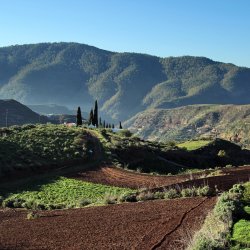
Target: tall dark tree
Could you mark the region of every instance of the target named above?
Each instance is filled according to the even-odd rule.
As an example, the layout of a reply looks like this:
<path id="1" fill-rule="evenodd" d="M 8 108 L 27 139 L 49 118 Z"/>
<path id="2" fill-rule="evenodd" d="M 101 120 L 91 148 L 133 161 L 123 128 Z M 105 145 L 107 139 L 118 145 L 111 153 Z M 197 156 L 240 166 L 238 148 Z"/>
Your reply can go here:
<path id="1" fill-rule="evenodd" d="M 96 99 L 95 103 L 94 112 L 94 121 L 93 125 L 95 125 L 98 129 L 98 104 Z"/>
<path id="2" fill-rule="evenodd" d="M 99 125 L 101 128 L 103 124 L 102 123 L 101 116 L 99 119 Z"/>
<path id="3" fill-rule="evenodd" d="M 94 118 L 93 109 L 91 109 L 89 116 L 88 126 L 89 125 L 94 125 Z"/>
<path id="4" fill-rule="evenodd" d="M 81 126 L 82 124 L 82 118 L 81 111 L 80 107 L 78 107 L 77 112 L 76 122 L 77 126 Z"/>
<path id="5" fill-rule="evenodd" d="M 106 128 L 106 123 L 104 119 L 103 124 L 103 128 Z"/>
<path id="6" fill-rule="evenodd" d="M 119 125 L 119 129 L 123 129 L 121 122 L 120 120 Z"/>
<path id="7" fill-rule="evenodd" d="M 115 127 L 113 123 L 112 126 L 113 130 Z"/>

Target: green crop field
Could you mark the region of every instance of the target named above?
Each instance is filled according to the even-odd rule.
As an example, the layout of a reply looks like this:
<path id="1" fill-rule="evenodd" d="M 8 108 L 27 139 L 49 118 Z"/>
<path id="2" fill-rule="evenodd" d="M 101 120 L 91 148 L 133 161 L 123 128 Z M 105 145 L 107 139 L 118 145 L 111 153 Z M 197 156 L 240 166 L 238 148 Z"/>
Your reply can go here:
<path id="1" fill-rule="evenodd" d="M 100 204 L 104 202 L 105 197 L 110 195 L 116 196 L 128 194 L 133 192 L 133 190 L 125 188 L 121 188 L 92 183 L 63 177 L 58 178 L 50 181 L 50 182 L 40 185 L 36 183 L 32 188 L 29 183 L 28 188 L 20 188 L 23 189 L 19 191 L 17 190 L 13 191 L 5 196 L 3 203 L 4 204 L 11 207 L 25 207 L 30 208 L 39 207 L 45 209 L 58 208 L 75 207 L 79 207 L 83 203 L 87 202 L 89 204 Z"/>
<path id="2" fill-rule="evenodd" d="M 198 140 L 196 141 L 189 141 L 182 143 L 178 144 L 177 146 L 180 148 L 185 148 L 190 151 L 193 150 L 195 150 L 203 146 L 205 146 L 211 142 L 212 141 L 206 140 Z"/>

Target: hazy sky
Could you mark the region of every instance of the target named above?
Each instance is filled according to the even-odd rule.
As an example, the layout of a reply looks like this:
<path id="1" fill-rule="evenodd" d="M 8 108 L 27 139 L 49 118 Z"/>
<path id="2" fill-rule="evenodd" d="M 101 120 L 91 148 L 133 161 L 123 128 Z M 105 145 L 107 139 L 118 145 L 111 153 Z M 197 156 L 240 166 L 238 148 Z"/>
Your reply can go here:
<path id="1" fill-rule="evenodd" d="M 250 66 L 250 0 L 87 0 L 0 0 L 0 46 L 29 43 L 71 41 L 92 45 L 107 50 L 122 52 L 135 52 L 151 54 L 163 57 L 184 55 L 205 56 L 220 61 L 233 63 L 242 66 Z"/>

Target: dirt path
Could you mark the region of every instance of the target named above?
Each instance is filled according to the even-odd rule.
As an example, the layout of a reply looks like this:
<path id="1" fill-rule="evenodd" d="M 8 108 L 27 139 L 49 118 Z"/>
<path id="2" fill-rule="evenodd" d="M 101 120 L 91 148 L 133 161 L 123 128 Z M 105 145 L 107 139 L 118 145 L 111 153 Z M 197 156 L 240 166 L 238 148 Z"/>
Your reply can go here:
<path id="1" fill-rule="evenodd" d="M 215 204 L 216 198 L 185 198 L 187 199 L 163 200 L 150 201 L 141 203 L 130 203 L 100 207 L 94 207 L 81 209 L 49 211 L 42 213 L 42 217 L 32 220 L 26 220 L 26 211 L 0 210 L 0 249 L 100 249 L 140 249 L 144 250 L 151 249 L 183 249 L 187 244 L 186 233 L 192 234 L 194 230 L 199 229 L 207 214 Z"/>
<path id="2" fill-rule="evenodd" d="M 200 174 L 185 175 L 165 176 L 158 176 L 143 174 L 127 171 L 125 170 L 107 166 L 108 167 L 102 167 L 98 169 L 78 173 L 78 174 L 71 175 L 71 177 L 82 180 L 116 186 L 122 187 L 139 188 L 154 188 L 172 186 L 176 185 L 185 186 L 193 186 L 195 185 L 200 186 L 209 185 L 213 188 L 216 184 L 219 189 L 224 190 L 230 188 L 233 184 L 242 182 L 243 181 L 248 181 L 250 178 L 250 166 L 237 168 L 227 169 L 221 170 L 223 175 L 203 178 L 201 178 L 204 173 Z"/>

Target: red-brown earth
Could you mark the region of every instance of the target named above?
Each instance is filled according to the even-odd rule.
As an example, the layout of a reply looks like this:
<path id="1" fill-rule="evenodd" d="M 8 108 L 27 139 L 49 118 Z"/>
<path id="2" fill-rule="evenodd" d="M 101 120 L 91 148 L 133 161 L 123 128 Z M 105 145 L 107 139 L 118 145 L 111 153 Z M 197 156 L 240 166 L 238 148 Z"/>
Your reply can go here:
<path id="1" fill-rule="evenodd" d="M 128 203 L 98 207 L 92 207 L 80 209 L 59 210 L 39 212 L 42 217 L 31 220 L 26 219 L 27 211 L 0 210 L 0 249 L 75 249 L 140 249 L 144 250 L 151 249 L 183 249 L 188 243 L 189 236 L 192 235 L 193 231 L 199 229 L 207 214 L 215 204 L 216 198 L 188 198 L 169 200 L 160 200 L 137 203 Z"/>
<path id="2" fill-rule="evenodd" d="M 109 166 L 91 170 L 85 172 L 81 172 L 77 174 L 71 175 L 71 177 L 76 179 L 109 185 L 121 187 L 138 188 L 154 188 L 175 186 L 177 185 L 181 187 L 196 186 L 201 186 L 208 185 L 213 188 L 217 185 L 217 188 L 221 190 L 225 190 L 229 189 L 233 185 L 241 182 L 245 182 L 250 180 L 250 166 L 247 166 L 235 168 L 228 168 L 221 169 L 218 176 L 202 177 L 209 173 L 207 172 L 192 174 L 169 176 L 157 176 L 145 174 L 142 174 L 113 167 Z"/>
<path id="3" fill-rule="evenodd" d="M 98 207 L 92 207 L 80 209 L 45 211 L 39 213 L 42 217 L 31 220 L 27 220 L 27 211 L 8 209 L 0 210 L 0 249 L 104 249 L 184 249 L 187 245 L 191 235 L 200 228 L 207 214 L 213 207 L 217 197 L 207 198 L 195 197 L 197 198 L 187 198 L 168 200 L 159 200 L 135 203 L 127 203 Z M 199 179 L 194 179 L 203 177 L 198 174 L 178 176 L 155 176 L 130 172 L 124 170 L 111 167 L 105 167 L 83 173 L 79 173 L 71 177 L 83 180 L 117 186 L 138 188 L 139 187 L 156 188 L 178 186 L 208 185 L 212 186 L 216 185 L 222 190 L 230 188 L 233 184 L 249 180 L 250 172 L 250 166 L 244 167 L 220 170 L 222 175 Z"/>

